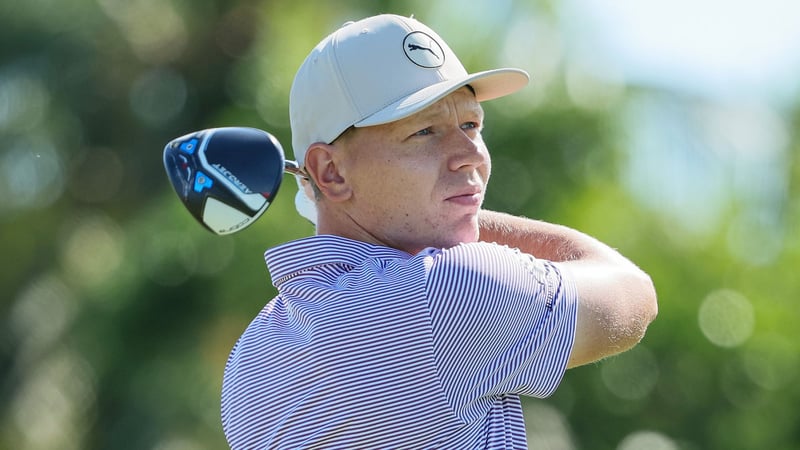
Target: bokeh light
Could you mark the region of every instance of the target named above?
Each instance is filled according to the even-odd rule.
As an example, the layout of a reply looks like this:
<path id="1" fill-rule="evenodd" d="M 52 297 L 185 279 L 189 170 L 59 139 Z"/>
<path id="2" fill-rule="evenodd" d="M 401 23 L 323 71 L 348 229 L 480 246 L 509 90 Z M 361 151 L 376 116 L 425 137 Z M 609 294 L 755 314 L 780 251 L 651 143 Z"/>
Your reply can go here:
<path id="1" fill-rule="evenodd" d="M 35 134 L 22 137 L 9 139 L 6 143 L 6 148 L 0 156 L 0 218 L 30 209 L 40 209 L 49 206 L 60 198 L 64 190 L 65 178 L 62 160 L 57 150 L 47 138 Z"/>
<path id="2" fill-rule="evenodd" d="M 602 364 L 600 374 L 604 384 L 609 390 L 618 397 L 627 400 L 636 400 L 641 399 L 650 394 L 658 381 L 660 371 L 658 361 L 651 351 L 644 345 L 640 345 L 629 351 L 606 360 Z"/>
<path id="3" fill-rule="evenodd" d="M 23 366 L 31 364 L 46 353 L 50 347 L 59 342 L 67 330 L 76 314 L 79 307 L 76 301 L 74 292 L 58 275 L 49 274 L 35 278 L 19 292 L 10 310 L 10 319 L 11 331 L 19 351 L 17 363 Z"/>
<path id="4" fill-rule="evenodd" d="M 16 133 L 29 131 L 39 125 L 47 113 L 50 101 L 50 97 L 47 87 L 37 75 L 21 67 L 7 66 L 4 70 L 0 65 L 0 131 L 10 131 Z"/>
<path id="5" fill-rule="evenodd" d="M 576 448 L 567 419 L 562 412 L 554 407 L 543 402 L 532 402 L 525 406 L 524 413 L 529 447 L 533 449 L 571 450 Z"/>
<path id="6" fill-rule="evenodd" d="M 16 427 L 15 434 L 17 438 L 12 448 L 23 450 L 44 450 L 56 448 L 68 450 L 79 450 L 84 448 L 84 441 L 88 427 L 93 423 L 93 406 L 95 399 L 95 381 L 92 369 L 78 353 L 57 345 L 53 352 L 41 360 L 26 376 L 12 401 L 11 409 Z"/>
<path id="7" fill-rule="evenodd" d="M 8 437 L 10 448 L 37 450 L 55 448 L 82 449 L 82 441 L 87 429 L 92 423 L 92 407 L 95 395 L 93 371 L 83 357 L 64 343 L 79 309 L 75 294 L 58 275 L 48 275 L 33 280 L 16 299 L 11 311 L 12 331 L 19 350 L 13 367 L 20 384 L 11 399 L 11 410 L 14 426 Z"/>
<path id="8" fill-rule="evenodd" d="M 566 76 L 566 86 L 569 99 L 578 107 L 590 110 L 607 110 L 613 108 L 623 100 L 625 85 L 622 79 L 622 74 L 607 65 L 600 63 L 594 63 L 589 60 L 572 62 L 567 69 Z"/>
<path id="9" fill-rule="evenodd" d="M 793 343 L 786 337 L 774 332 L 755 335 L 741 356 L 744 369 L 753 382 L 765 389 L 772 390 L 779 390 L 791 384 L 797 384 L 800 373 L 800 354 L 796 351 L 797 343 Z"/>
<path id="10" fill-rule="evenodd" d="M 667 436 L 659 432 L 643 430 L 632 433 L 624 438 L 617 447 L 617 450 L 679 450 L 680 446 Z"/>
<path id="11" fill-rule="evenodd" d="M 512 116 L 516 115 L 530 113 L 541 106 L 557 92 L 557 85 L 562 78 L 561 65 L 565 56 L 561 34 L 551 21 L 544 19 L 541 15 L 524 11 L 519 13 L 508 29 L 501 53 L 502 61 L 527 71 L 532 78 L 531 84 L 516 95 L 503 100 L 508 102 L 512 107 L 498 110 L 500 114 Z"/>
<path id="12" fill-rule="evenodd" d="M 754 310 L 752 304 L 745 296 L 738 292 L 730 289 L 719 289 L 707 295 L 701 304 L 698 313 L 698 322 L 703 335 L 712 343 L 721 347 L 736 347 L 744 343 L 753 333 L 755 322 Z"/>
<path id="13" fill-rule="evenodd" d="M 132 112 L 144 123 L 153 127 L 159 127 L 178 116 L 184 108 L 187 98 L 187 88 L 184 78 L 175 71 L 168 69 L 153 69 L 143 74 L 134 82 L 130 92 L 130 101 Z"/>
<path id="14" fill-rule="evenodd" d="M 784 213 L 780 207 L 763 207 L 763 208 L 744 211 L 732 218 L 726 235 L 728 250 L 734 258 L 744 264 L 754 266 L 764 266 L 774 263 L 784 249 L 786 232 L 784 223 L 780 216 Z M 782 199 L 778 199 L 780 204 Z"/>
<path id="15" fill-rule="evenodd" d="M 80 216 L 68 225 L 62 249 L 62 263 L 65 271 L 74 282 L 90 286 L 95 286 L 107 281 L 116 271 L 120 266 L 125 255 L 125 235 L 118 225 L 109 218 L 101 214 L 89 214 L 84 216 Z"/>
<path id="16" fill-rule="evenodd" d="M 121 1 L 117 0 L 102 0 L 98 2 L 106 14 L 115 21 L 131 46 L 134 52 L 142 61 L 153 64 L 161 64 L 171 62 L 180 56 L 186 47 L 189 38 L 185 17 L 177 9 L 172 1 L 144 0 Z"/>

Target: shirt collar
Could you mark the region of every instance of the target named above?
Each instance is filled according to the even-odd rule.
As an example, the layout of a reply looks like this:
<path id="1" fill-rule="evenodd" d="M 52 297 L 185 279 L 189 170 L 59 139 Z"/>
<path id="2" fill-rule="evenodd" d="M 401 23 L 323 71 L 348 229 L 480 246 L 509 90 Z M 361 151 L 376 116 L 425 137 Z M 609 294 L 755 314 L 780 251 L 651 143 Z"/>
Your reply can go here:
<path id="1" fill-rule="evenodd" d="M 316 266 L 333 264 L 358 265 L 368 258 L 379 259 L 409 259 L 411 255 L 403 251 L 388 247 L 371 244 L 334 235 L 317 235 L 292 241 L 269 249 L 264 254 L 265 261 L 275 286 L 300 272 Z"/>

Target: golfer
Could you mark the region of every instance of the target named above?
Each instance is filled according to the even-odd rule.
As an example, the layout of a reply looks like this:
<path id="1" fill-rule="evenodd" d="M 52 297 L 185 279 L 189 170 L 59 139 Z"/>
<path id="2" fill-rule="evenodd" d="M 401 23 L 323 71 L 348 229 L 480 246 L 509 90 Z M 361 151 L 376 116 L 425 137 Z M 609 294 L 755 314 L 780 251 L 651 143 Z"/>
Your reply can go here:
<path id="1" fill-rule="evenodd" d="M 266 305 L 235 344 L 225 370 L 222 395 L 222 423 L 232 449 L 527 449 L 520 396 L 547 397 L 555 391 L 566 370 L 626 350 L 639 342 L 657 311 L 655 291 L 649 277 L 623 256 L 593 238 L 569 228 L 480 209 L 491 171 L 491 156 L 481 136 L 484 114 L 480 103 L 521 89 L 529 81 L 526 72 L 512 68 L 468 74 L 451 49 L 433 30 L 414 19 L 382 14 L 343 26 L 316 46 L 298 70 L 289 96 L 293 150 L 307 177 L 300 195 L 309 194 L 313 209 L 305 213 L 316 222 L 316 235 L 271 248 L 264 256 L 278 295 Z"/>

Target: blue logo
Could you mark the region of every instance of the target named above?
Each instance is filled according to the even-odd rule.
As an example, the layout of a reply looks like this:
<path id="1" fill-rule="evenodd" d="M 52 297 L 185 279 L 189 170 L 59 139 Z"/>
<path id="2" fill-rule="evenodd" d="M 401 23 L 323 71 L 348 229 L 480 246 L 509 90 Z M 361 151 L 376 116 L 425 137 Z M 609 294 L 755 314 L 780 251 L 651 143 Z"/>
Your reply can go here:
<path id="1" fill-rule="evenodd" d="M 191 140 L 184 142 L 180 145 L 180 150 L 184 152 L 189 154 L 193 154 L 197 146 L 198 142 L 196 138 L 191 139 Z"/>
<path id="2" fill-rule="evenodd" d="M 211 188 L 213 184 L 213 180 L 200 171 L 197 171 L 195 178 L 194 187 L 194 191 L 198 193 L 202 192 L 204 189 Z"/>

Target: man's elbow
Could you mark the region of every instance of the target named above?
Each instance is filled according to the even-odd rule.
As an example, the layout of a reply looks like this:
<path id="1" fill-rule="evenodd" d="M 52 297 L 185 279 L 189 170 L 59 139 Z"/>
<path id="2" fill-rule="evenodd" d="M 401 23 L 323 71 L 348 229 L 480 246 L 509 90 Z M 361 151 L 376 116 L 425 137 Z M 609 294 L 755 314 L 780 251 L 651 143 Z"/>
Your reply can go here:
<path id="1" fill-rule="evenodd" d="M 604 320 L 606 328 L 606 347 L 604 357 L 610 356 L 624 352 L 639 344 L 644 337 L 648 327 L 656 318 L 658 311 L 657 298 L 654 285 L 650 277 L 645 273 L 638 270 L 632 274 L 625 284 L 627 288 L 623 296 L 625 300 L 618 302 L 618 309 L 606 311 L 609 315 Z"/>
<path id="2" fill-rule="evenodd" d="M 632 288 L 629 294 L 628 311 L 627 317 L 623 325 L 619 328 L 621 332 L 616 346 L 619 352 L 626 351 L 639 343 L 643 338 L 649 325 L 654 321 L 658 313 L 658 308 L 656 291 L 651 278 L 645 272 L 640 272 L 635 275 L 636 281 L 631 283 Z"/>
<path id="3" fill-rule="evenodd" d="M 639 343 L 643 338 L 647 329 L 657 316 L 658 310 L 656 292 L 651 277 L 638 269 L 618 271 L 613 278 L 614 282 L 605 285 L 604 294 L 599 296 L 592 296 L 591 291 L 581 298 L 578 315 L 576 338 L 568 367 L 573 367 L 597 361 L 627 351 Z"/>
<path id="4" fill-rule="evenodd" d="M 647 327 L 654 321 L 658 313 L 658 308 L 657 295 L 654 284 L 650 276 L 643 272 L 642 271 L 641 278 L 642 276 L 641 285 L 642 294 L 640 302 L 642 310 L 643 320 L 640 339 L 643 337 Z"/>

